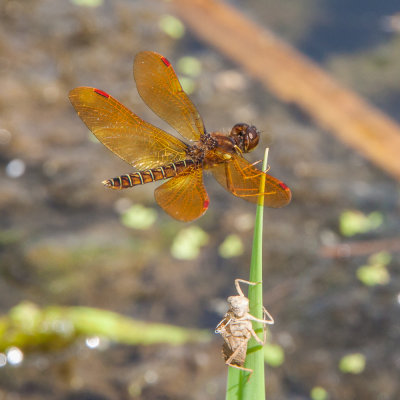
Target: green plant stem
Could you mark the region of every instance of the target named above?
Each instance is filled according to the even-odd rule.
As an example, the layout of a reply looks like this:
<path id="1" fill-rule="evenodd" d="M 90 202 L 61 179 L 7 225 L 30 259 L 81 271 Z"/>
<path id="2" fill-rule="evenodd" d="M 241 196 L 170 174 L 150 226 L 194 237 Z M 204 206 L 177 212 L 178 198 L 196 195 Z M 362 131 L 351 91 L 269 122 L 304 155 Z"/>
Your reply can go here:
<path id="1" fill-rule="evenodd" d="M 264 361 L 263 348 L 253 338 L 249 341 L 248 346 L 245 367 L 254 370 L 249 380 L 249 373 L 235 368 L 229 368 L 227 385 L 226 400 L 265 400 L 265 392 Z M 252 282 L 262 282 L 262 244 L 264 197 L 262 194 L 258 200 L 256 215 L 249 280 Z M 248 296 L 250 303 L 250 314 L 262 320 L 263 314 L 262 283 L 254 286 L 250 286 L 248 292 Z M 253 321 L 253 328 L 259 337 L 263 340 L 263 324 Z M 268 147 L 265 153 L 262 170 L 267 170 Z M 264 193 L 265 189 L 265 175 L 263 177 L 260 184 L 260 193 Z"/>

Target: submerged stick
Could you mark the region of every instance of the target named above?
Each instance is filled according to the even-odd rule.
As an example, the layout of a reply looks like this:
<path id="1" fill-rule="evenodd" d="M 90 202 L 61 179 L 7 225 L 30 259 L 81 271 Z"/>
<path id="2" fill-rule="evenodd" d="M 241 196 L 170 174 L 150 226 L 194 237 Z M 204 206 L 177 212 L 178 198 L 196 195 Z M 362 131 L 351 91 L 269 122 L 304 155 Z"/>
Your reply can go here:
<path id="1" fill-rule="evenodd" d="M 197 36 L 217 48 L 220 52 L 236 62 L 255 78 L 261 82 L 277 97 L 286 102 L 293 102 L 314 119 L 317 124 L 331 132 L 346 144 L 358 151 L 378 166 L 400 180 L 400 127 L 396 122 L 353 92 L 343 86 L 321 69 L 318 65 L 278 38 L 266 28 L 258 26 L 229 5 L 216 0 L 172 0 L 171 4 L 176 12 Z"/>

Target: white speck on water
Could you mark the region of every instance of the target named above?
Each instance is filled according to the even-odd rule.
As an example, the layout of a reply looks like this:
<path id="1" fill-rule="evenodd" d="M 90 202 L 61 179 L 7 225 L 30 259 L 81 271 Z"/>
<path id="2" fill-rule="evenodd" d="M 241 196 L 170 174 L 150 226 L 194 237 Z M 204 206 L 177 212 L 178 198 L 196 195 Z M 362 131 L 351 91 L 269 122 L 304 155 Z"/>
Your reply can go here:
<path id="1" fill-rule="evenodd" d="M 7 349 L 6 354 L 8 363 L 12 365 L 17 365 L 21 363 L 22 363 L 24 356 L 22 352 L 19 348 L 15 347 L 9 347 L 11 348 Z"/>
<path id="2" fill-rule="evenodd" d="M 25 162 L 19 159 L 13 159 L 7 164 L 6 169 L 6 175 L 12 178 L 18 178 L 22 176 L 25 172 L 26 167 Z"/>
<path id="3" fill-rule="evenodd" d="M 91 349 L 93 349 L 97 348 L 100 344 L 100 338 L 97 336 L 93 336 L 95 337 L 90 337 L 86 338 L 86 346 Z"/>

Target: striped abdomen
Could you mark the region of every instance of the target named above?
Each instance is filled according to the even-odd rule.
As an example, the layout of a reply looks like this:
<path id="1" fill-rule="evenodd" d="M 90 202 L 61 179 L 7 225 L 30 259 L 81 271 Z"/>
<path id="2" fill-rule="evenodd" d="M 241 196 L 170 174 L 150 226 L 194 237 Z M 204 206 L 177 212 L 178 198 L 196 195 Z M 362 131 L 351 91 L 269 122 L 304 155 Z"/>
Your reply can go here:
<path id="1" fill-rule="evenodd" d="M 189 166 L 195 163 L 191 160 L 184 160 L 165 166 L 133 173 L 121 175 L 121 176 L 103 181 L 102 183 L 106 186 L 112 189 L 123 189 L 152 182 L 169 178 L 176 176 L 179 173 L 183 171 Z"/>

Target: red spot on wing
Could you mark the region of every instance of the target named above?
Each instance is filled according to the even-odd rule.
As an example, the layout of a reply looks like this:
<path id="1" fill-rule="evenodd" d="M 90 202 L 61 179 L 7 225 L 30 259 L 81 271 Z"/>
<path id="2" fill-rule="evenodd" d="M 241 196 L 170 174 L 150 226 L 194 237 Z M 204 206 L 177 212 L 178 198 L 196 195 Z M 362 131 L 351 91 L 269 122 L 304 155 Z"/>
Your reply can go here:
<path id="1" fill-rule="evenodd" d="M 94 92 L 98 94 L 107 98 L 111 97 L 110 96 L 110 95 L 103 91 L 99 89 L 94 89 Z"/>
<path id="2" fill-rule="evenodd" d="M 165 57 L 161 56 L 161 59 L 166 66 L 169 67 L 171 64 L 170 63 Z"/>
<path id="3" fill-rule="evenodd" d="M 210 203 L 208 199 L 206 200 L 205 200 L 203 204 L 203 208 L 206 209 L 208 208 L 209 204 Z"/>
<path id="4" fill-rule="evenodd" d="M 280 181 L 279 185 L 282 189 L 287 190 L 288 188 L 288 187 L 285 183 L 281 182 Z"/>

